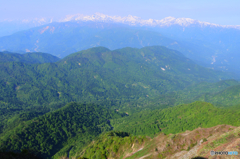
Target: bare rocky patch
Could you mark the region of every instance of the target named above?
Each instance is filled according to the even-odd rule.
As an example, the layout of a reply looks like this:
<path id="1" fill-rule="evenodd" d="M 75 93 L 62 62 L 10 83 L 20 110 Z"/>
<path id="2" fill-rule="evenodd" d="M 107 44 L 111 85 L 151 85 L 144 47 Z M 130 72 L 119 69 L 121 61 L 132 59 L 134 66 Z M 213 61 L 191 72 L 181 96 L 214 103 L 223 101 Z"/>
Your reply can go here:
<path id="1" fill-rule="evenodd" d="M 210 150 L 221 151 L 236 151 L 240 152 L 240 127 L 237 128 L 233 126 L 227 125 L 219 125 L 214 127 L 208 128 L 198 128 L 192 131 L 187 131 L 183 133 L 177 134 L 172 134 L 166 135 L 162 133 L 152 139 L 152 141 L 147 143 L 150 148 L 147 154 L 145 152 L 144 156 L 140 157 L 142 159 L 153 158 L 159 159 L 163 158 L 170 159 L 191 159 L 195 157 L 200 156 L 204 158 L 217 158 L 221 159 L 228 158 L 240 158 L 240 156 L 210 156 Z M 125 158 L 131 157 L 131 156 L 139 151 L 136 150 L 124 157 Z M 147 146 L 145 145 L 142 151 L 144 151 Z"/>

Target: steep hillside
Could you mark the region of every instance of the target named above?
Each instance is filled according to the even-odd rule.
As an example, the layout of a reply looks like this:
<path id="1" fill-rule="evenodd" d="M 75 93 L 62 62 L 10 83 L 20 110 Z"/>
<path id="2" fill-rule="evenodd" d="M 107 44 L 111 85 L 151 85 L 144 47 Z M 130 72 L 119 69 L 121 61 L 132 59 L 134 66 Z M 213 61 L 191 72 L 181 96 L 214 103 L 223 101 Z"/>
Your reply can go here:
<path id="1" fill-rule="evenodd" d="M 218 152 L 221 151 L 235 151 L 239 152 L 239 135 L 240 129 L 232 126 L 226 125 L 219 125 L 214 127 L 208 128 L 198 128 L 192 131 L 186 131 L 186 132 L 174 135 L 172 134 L 167 135 L 161 134 L 154 138 L 148 144 L 144 145 L 140 151 L 136 152 L 130 156 L 124 158 L 130 159 L 137 158 L 141 158 L 141 159 L 150 157 L 151 158 L 156 158 L 162 159 L 160 158 L 172 159 L 176 158 L 181 159 L 189 159 L 194 158 L 201 157 L 205 159 L 207 158 L 211 159 L 216 158 L 222 159 L 229 158 L 240 158 L 240 155 L 215 155 L 211 156 L 210 153 L 213 150 Z"/>
<path id="2" fill-rule="evenodd" d="M 147 157 L 156 158 L 163 158 L 172 159 L 176 158 L 181 159 L 189 159 L 197 157 L 208 158 L 217 158 L 222 159 L 229 158 L 239 158 L 239 155 L 217 155 L 211 156 L 209 152 L 213 150 L 216 151 L 235 151 L 239 152 L 239 135 L 240 129 L 232 126 L 226 125 L 219 125 L 214 127 L 208 128 L 198 128 L 192 131 L 186 131 L 186 132 L 174 135 L 173 134 L 167 135 L 161 134 L 155 138 L 141 149 L 141 151 L 135 153 L 129 157 L 125 157 L 129 159 L 134 158 L 149 158 Z"/>
<path id="3" fill-rule="evenodd" d="M 211 136 L 218 137 L 220 136 L 219 132 L 226 132 L 229 128 L 233 128 L 240 125 L 238 118 L 240 114 L 240 110 L 239 106 L 234 108 L 219 108 L 215 107 L 209 103 L 199 102 L 195 102 L 187 105 L 181 105 L 169 108 L 151 111 L 143 111 L 127 116 L 119 113 L 113 109 L 103 106 L 88 104 L 84 104 L 68 103 L 65 107 L 38 117 L 28 121 L 22 122 L 14 128 L 1 134 L 0 137 L 1 148 L 12 151 L 20 151 L 23 149 L 29 149 L 41 155 L 46 158 L 55 158 L 83 156 L 89 158 L 124 158 L 129 157 L 131 158 L 142 157 L 146 155 L 150 156 L 167 157 L 174 155 L 192 155 L 195 150 L 194 146 L 203 141 L 212 139 Z M 208 128 L 222 124 L 228 124 L 233 126 L 219 126 L 220 131 L 215 128 Z M 114 129 L 114 131 L 104 134 L 100 133 Z M 203 151 L 198 154 L 206 154 L 208 150 Z M 193 130 L 200 127 L 209 129 L 201 129 Z M 219 139 L 220 144 L 226 141 Z M 194 130 L 193 136 L 189 131 Z M 217 147 L 219 144 L 214 143 Z M 234 135 L 231 139 L 235 139 Z M 184 132 L 183 134 L 177 134 Z"/>
<path id="4" fill-rule="evenodd" d="M 156 156 L 152 158 L 162 158 L 173 155 L 173 159 L 176 152 L 184 151 L 180 155 L 187 155 L 189 150 L 190 155 L 194 155 L 192 148 L 199 143 L 201 139 L 207 138 L 212 136 L 219 137 L 224 132 L 230 131 L 235 126 L 239 126 L 240 124 L 238 117 L 240 113 L 240 107 L 230 108 L 224 109 L 215 107 L 209 103 L 199 102 L 195 102 L 187 105 L 181 105 L 169 108 L 151 111 L 144 111 L 121 118 L 115 119 L 111 119 L 110 123 L 114 131 L 102 135 L 96 139 L 90 144 L 84 148 L 73 147 L 69 154 L 73 158 L 77 156 L 83 156 L 87 158 L 140 158 L 146 155 Z M 234 126 L 218 126 L 216 125 L 228 124 Z M 191 135 L 191 131 L 194 130 Z M 217 126 L 214 128 L 210 127 Z"/>
<path id="5" fill-rule="evenodd" d="M 115 159 L 122 158 L 126 158 L 123 156 L 127 156 L 127 153 L 133 149 L 133 150 L 140 149 L 145 143 L 150 141 L 150 138 L 142 136 L 133 136 L 128 133 L 124 132 L 109 131 L 111 132 L 104 133 L 94 140 L 81 151 L 71 152 L 69 156 L 71 158 L 78 158 L 81 156 L 83 156 L 88 159 L 97 158 L 107 159 L 108 158 L 110 159 L 115 158 Z"/>
<path id="6" fill-rule="evenodd" d="M 221 151 L 234 151 L 239 152 L 240 149 L 239 146 L 240 141 L 239 140 L 240 127 L 236 127 L 228 125 L 219 125 L 209 128 L 198 128 L 192 131 L 186 131 L 182 133 L 176 134 L 171 134 L 167 135 L 162 133 L 151 139 L 148 137 L 138 136 L 138 137 L 130 135 L 122 136 L 117 134 L 124 134 L 124 132 L 113 132 L 102 135 L 97 139 L 87 146 L 86 146 L 84 150 L 80 152 L 75 155 L 69 157 L 73 158 L 81 156 L 88 159 L 98 158 L 107 159 L 146 159 L 150 158 L 155 159 L 164 159 L 162 158 L 171 159 L 191 159 L 199 157 L 203 158 L 201 159 L 212 158 L 210 159 L 217 158 L 221 159 L 230 158 L 240 158 L 239 154 L 237 155 L 215 155 L 211 156 L 210 153 L 213 150 L 218 152 Z"/>
<path id="7" fill-rule="evenodd" d="M 30 149 L 31 151 L 35 151 L 41 156 L 45 158 L 49 158 L 64 147 L 64 146 L 68 145 L 68 149 L 77 141 L 78 148 L 79 148 L 91 140 L 102 132 L 107 130 L 111 130 L 111 127 L 108 122 L 109 119 L 121 117 L 121 115 L 113 110 L 107 109 L 101 106 L 90 104 L 82 104 L 70 103 L 63 107 L 53 112 L 48 113 L 44 115 L 22 123 L 13 129 L 6 132 L 0 135 L 0 148 L 4 148 L 6 150 L 16 151 L 20 151 L 24 149 Z"/>
<path id="8" fill-rule="evenodd" d="M 114 128 L 114 130 L 128 132 L 135 135 L 144 135 L 153 136 L 159 132 L 163 132 L 167 134 L 172 133 L 177 133 L 182 132 L 186 130 L 192 130 L 198 127 L 210 127 L 215 126 L 221 124 L 227 124 L 235 126 L 240 126 L 240 121 L 237 119 L 240 114 L 240 108 L 239 106 L 234 109 L 218 108 L 209 103 L 203 102 L 197 102 L 199 101 L 189 104 L 185 104 L 173 107 L 163 109 L 155 110 L 142 111 L 120 119 L 111 120 L 111 124 Z"/>

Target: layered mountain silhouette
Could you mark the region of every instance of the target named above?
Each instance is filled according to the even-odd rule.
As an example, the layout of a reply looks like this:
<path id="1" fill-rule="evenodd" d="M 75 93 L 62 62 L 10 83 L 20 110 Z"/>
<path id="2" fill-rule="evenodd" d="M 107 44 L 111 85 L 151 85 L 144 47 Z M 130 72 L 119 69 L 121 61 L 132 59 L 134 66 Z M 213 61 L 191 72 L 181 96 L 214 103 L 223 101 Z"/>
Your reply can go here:
<path id="1" fill-rule="evenodd" d="M 86 16 L 77 15 L 69 17 L 61 22 L 54 22 L 38 27 L 19 32 L 11 35 L 0 38 L 0 51 L 21 52 L 46 52 L 62 58 L 72 53 L 85 49 L 97 46 L 101 46 L 106 47 L 112 50 L 127 47 L 134 47 L 138 48 L 155 45 L 160 45 L 180 51 L 187 57 L 201 65 L 210 68 L 234 72 L 238 72 L 239 67 L 238 60 L 239 62 L 238 50 L 240 49 L 238 45 L 240 34 L 239 26 L 223 26 L 195 20 L 187 18 L 177 18 L 169 17 L 162 20 L 142 20 L 134 16 L 126 18 L 120 17 L 113 17 L 99 14 L 101 15 L 90 16 Z"/>
<path id="2" fill-rule="evenodd" d="M 130 99 L 132 98 L 137 99 L 141 97 L 153 97 L 182 89 L 191 84 L 203 81 L 213 82 L 225 79 L 234 78 L 234 76 L 230 74 L 205 68 L 198 65 L 178 52 L 159 46 L 153 46 L 140 49 L 130 48 L 125 48 L 112 51 L 103 47 L 97 47 L 75 53 L 68 56 L 55 63 L 29 64 L 29 56 L 38 55 L 48 57 L 48 61 L 44 62 L 55 61 L 49 59 L 58 59 L 46 54 L 28 54 L 24 55 L 10 54 L 1 54 L 5 56 L 5 61 L 0 63 L 2 83 L 1 88 L 1 99 L 5 102 L 10 103 L 27 104 L 44 104 L 58 102 L 82 101 L 112 99 Z M 17 57 L 22 59 L 13 61 Z M 7 61 L 11 55 L 12 60 Z"/>

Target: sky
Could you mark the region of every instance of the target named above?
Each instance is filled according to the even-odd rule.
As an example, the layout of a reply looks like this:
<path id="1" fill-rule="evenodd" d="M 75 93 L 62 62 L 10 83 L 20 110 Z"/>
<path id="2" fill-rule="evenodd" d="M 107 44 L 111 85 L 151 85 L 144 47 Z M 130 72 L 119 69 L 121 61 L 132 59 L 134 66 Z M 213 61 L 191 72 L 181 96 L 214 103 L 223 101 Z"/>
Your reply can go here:
<path id="1" fill-rule="evenodd" d="M 66 15 L 81 14 L 87 15 L 91 15 L 97 12 L 105 14 L 112 16 L 116 15 L 121 16 L 126 16 L 131 15 L 140 17 L 143 19 L 162 19 L 166 17 L 171 16 L 177 18 L 190 18 L 212 23 L 223 25 L 240 25 L 240 0 L 163 0 L 96 0 L 0 0 L 0 21 L 7 20 L 18 20 L 38 18 L 44 18 L 63 19 Z"/>

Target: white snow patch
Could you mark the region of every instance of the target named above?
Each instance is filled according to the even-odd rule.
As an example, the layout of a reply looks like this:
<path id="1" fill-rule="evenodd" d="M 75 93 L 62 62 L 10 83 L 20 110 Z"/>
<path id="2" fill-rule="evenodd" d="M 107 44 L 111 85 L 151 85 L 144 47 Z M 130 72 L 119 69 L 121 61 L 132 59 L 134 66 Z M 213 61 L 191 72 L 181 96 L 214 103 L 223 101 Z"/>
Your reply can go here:
<path id="1" fill-rule="evenodd" d="M 216 61 L 216 57 L 218 56 L 212 56 L 213 60 L 212 58 L 212 63 L 210 64 L 214 64 Z"/>
<path id="2" fill-rule="evenodd" d="M 68 15 L 63 19 L 59 21 L 61 22 L 74 21 L 92 21 L 109 22 L 122 23 L 132 25 L 151 26 L 156 26 L 161 27 L 175 25 L 179 25 L 185 27 L 191 25 L 198 25 L 201 27 L 209 26 L 212 27 L 216 27 L 231 28 L 240 29 L 240 25 L 221 25 L 207 22 L 203 22 L 198 20 L 196 20 L 189 18 L 181 18 L 167 17 L 160 20 L 154 19 L 146 19 L 146 20 L 136 16 L 130 15 L 124 17 L 118 16 L 111 16 L 100 13 L 96 13 L 92 15 L 74 14 L 76 15 Z M 185 31 L 185 28 L 183 28 L 183 31 Z"/>

